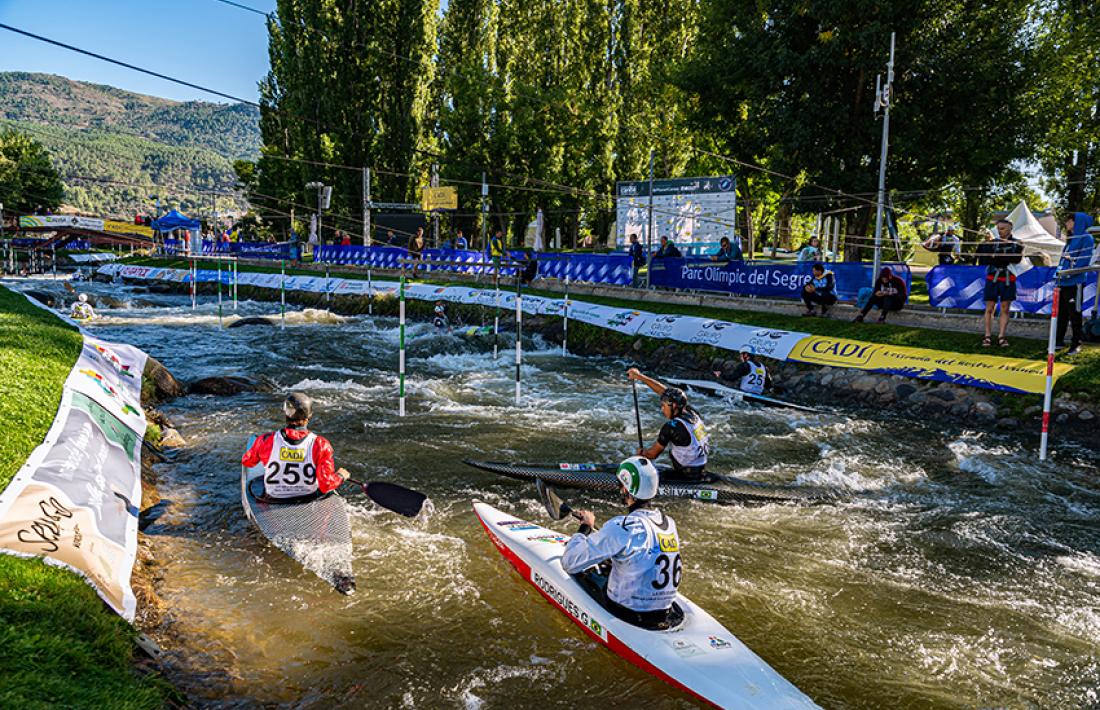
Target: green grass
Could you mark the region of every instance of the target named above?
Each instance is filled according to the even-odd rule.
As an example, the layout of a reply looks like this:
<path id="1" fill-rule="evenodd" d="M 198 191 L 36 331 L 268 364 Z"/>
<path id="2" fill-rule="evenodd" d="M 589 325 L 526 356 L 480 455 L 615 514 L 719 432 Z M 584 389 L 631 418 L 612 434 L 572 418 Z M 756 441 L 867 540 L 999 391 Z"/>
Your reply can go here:
<path id="1" fill-rule="evenodd" d="M 105 606 L 92 589 L 74 573 L 48 566 L 40 561 L 0 555 L 0 708 L 162 708 L 171 689 L 157 677 L 136 675 L 132 663 L 134 629 Z M 64 382 L 82 347 L 79 332 L 16 294 L 0 286 L 0 420 L 7 425 L 0 451 L 0 489 L 6 486 L 34 448 L 41 443 L 56 414 Z"/>
<path id="2" fill-rule="evenodd" d="M 843 319 L 807 318 L 787 313 L 774 313 L 655 302 L 639 302 L 615 298 L 578 294 L 577 299 L 627 309 L 638 309 L 659 313 L 682 314 L 733 321 L 744 324 L 899 346 L 923 348 L 957 353 L 982 354 L 1042 361 L 1046 360 L 1046 342 L 1010 337 L 1011 347 L 990 349 L 981 347 L 981 334 L 886 324 L 865 323 L 859 324 Z M 1058 357 L 1058 361 L 1074 364 L 1076 368 L 1058 380 L 1055 392 L 1083 394 L 1094 400 L 1100 400 L 1100 348 L 1087 345 L 1085 350 L 1075 358 Z M 186 268 L 188 261 L 135 257 L 124 262 L 174 268 Z M 319 267 L 287 269 L 287 275 L 317 275 Z M 915 300 L 927 299 L 927 291 L 921 279 L 913 288 Z M 279 273 L 279 267 L 247 266 L 246 271 L 264 273 Z M 332 275 L 344 278 L 366 279 L 365 273 L 338 272 L 334 270 Z M 528 288 L 525 293 L 550 297 L 561 297 L 559 293 Z M 439 282 L 448 285 L 483 286 L 487 284 L 447 282 Z"/>
<path id="3" fill-rule="evenodd" d="M 33 450 L 43 439 L 52 422 L 60 402 L 63 383 L 80 353 L 82 340 L 78 331 L 44 310 L 29 303 L 23 296 L 0 286 L 0 374 L 0 421 L 5 422 L 6 430 L 0 450 L 0 488 L 5 487 Z"/>

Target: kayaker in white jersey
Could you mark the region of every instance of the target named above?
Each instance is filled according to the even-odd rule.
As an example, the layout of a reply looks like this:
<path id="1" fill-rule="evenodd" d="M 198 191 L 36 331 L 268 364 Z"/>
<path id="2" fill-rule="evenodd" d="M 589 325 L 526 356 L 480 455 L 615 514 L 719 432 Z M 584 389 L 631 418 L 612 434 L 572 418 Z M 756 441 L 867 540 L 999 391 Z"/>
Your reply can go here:
<path id="1" fill-rule="evenodd" d="M 738 383 L 738 388 L 742 391 L 754 394 L 761 394 L 767 389 L 772 387 L 771 377 L 752 349 L 747 349 L 740 352 L 741 361 L 725 378 Z"/>
<path id="2" fill-rule="evenodd" d="M 660 395 L 661 411 L 668 420 L 659 431 L 657 441 L 648 447 L 636 450 L 638 455 L 654 461 L 667 447 L 673 468 L 672 475 L 675 479 L 690 482 L 695 482 L 703 480 L 709 449 L 709 439 L 701 414 L 689 405 L 685 393 L 677 387 L 670 387 L 641 373 L 637 368 L 629 368 L 627 378 L 641 382 Z"/>
<path id="3" fill-rule="evenodd" d="M 78 300 L 74 302 L 71 310 L 70 317 L 75 320 L 91 320 L 96 315 L 92 306 L 88 301 L 87 294 L 82 293 L 78 295 Z"/>
<path id="4" fill-rule="evenodd" d="M 263 477 L 265 495 L 269 498 L 290 499 L 327 493 L 336 489 L 350 476 L 344 468 L 335 469 L 333 448 L 327 439 L 309 431 L 308 424 L 313 414 L 311 397 L 303 393 L 293 392 L 286 399 L 283 406 L 285 425 L 282 429 L 257 436 L 252 445 L 242 458 L 242 465 L 248 469 L 262 463 L 266 469 Z"/>
<path id="5" fill-rule="evenodd" d="M 576 511 L 581 523 L 578 532 L 568 541 L 560 564 L 567 574 L 578 574 L 605 561 L 610 561 L 611 567 L 606 589 L 606 608 L 617 617 L 629 623 L 648 629 L 663 629 L 669 626 L 669 613 L 681 581 L 683 568 L 675 522 L 663 513 L 649 507 L 651 499 L 658 493 L 659 474 L 652 462 L 638 455 L 622 461 L 617 472 L 623 502 L 628 508 L 628 513 L 613 518 L 597 531 L 595 515 L 589 510 Z"/>

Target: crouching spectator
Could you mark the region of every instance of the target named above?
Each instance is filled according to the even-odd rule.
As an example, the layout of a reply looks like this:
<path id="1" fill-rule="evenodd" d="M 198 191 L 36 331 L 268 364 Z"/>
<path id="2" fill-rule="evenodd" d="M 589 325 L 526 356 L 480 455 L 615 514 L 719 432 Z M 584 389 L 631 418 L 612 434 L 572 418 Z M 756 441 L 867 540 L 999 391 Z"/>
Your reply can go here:
<path id="1" fill-rule="evenodd" d="M 883 267 L 874 288 L 872 296 L 862 310 L 860 314 L 855 317 L 854 322 L 862 322 L 869 311 L 876 306 L 882 311 L 877 323 L 885 323 L 889 312 L 896 312 L 901 310 L 907 298 L 907 290 L 904 280 L 893 274 L 892 269 L 888 267 Z"/>
<path id="2" fill-rule="evenodd" d="M 822 317 L 826 315 L 829 308 L 837 302 L 835 277 L 833 272 L 826 270 L 824 264 L 819 262 L 812 265 L 812 279 L 804 285 L 802 292 L 802 299 L 806 306 L 805 316 L 815 316 L 814 305 L 820 305 Z"/>

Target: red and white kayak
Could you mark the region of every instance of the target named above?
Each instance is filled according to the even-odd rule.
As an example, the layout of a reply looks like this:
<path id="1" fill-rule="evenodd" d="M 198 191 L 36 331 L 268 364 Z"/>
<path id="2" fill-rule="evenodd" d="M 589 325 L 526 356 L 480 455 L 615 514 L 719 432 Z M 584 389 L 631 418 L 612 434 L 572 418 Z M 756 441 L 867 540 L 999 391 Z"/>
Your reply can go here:
<path id="1" fill-rule="evenodd" d="M 644 629 L 620 620 L 600 605 L 575 578 L 565 573 L 560 562 L 568 537 L 557 532 L 514 517 L 483 503 L 474 502 L 474 510 L 496 548 L 537 591 L 584 630 L 589 636 L 640 668 L 714 706 L 726 708 L 750 708 L 765 709 L 818 707 L 812 700 L 768 665 L 711 616 L 680 594 L 676 602 L 683 612 L 683 621 L 668 630 L 657 631 Z"/>

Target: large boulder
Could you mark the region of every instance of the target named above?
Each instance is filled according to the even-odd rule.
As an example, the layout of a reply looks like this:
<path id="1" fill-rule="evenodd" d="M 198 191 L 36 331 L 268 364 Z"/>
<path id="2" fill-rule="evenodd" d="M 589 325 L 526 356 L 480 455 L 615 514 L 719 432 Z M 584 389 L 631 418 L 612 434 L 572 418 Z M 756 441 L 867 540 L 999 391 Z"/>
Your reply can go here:
<path id="1" fill-rule="evenodd" d="M 268 391 L 272 389 L 271 385 L 259 379 L 242 376 L 214 376 L 197 380 L 191 384 L 190 389 L 191 394 L 205 394 L 219 396 L 229 396 L 247 392 Z"/>
<path id="2" fill-rule="evenodd" d="M 264 317 L 243 317 L 229 324 L 227 328 L 235 328 L 249 326 L 273 326 L 276 324 L 270 318 Z"/>
<path id="3" fill-rule="evenodd" d="M 23 292 L 27 296 L 51 308 L 58 307 L 62 305 L 59 299 L 55 296 L 46 292 L 35 290 L 28 290 Z"/>
<path id="4" fill-rule="evenodd" d="M 155 358 L 149 355 L 146 362 L 142 391 L 142 404 L 147 406 L 170 400 L 185 394 L 187 389 Z"/>

